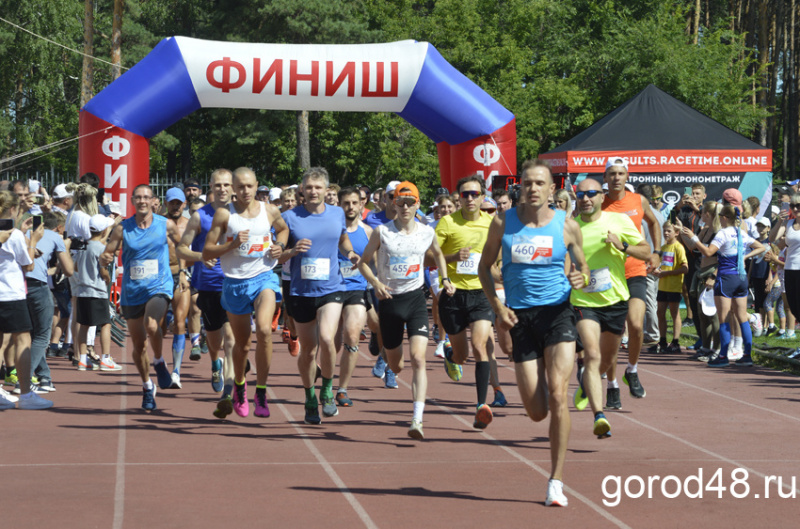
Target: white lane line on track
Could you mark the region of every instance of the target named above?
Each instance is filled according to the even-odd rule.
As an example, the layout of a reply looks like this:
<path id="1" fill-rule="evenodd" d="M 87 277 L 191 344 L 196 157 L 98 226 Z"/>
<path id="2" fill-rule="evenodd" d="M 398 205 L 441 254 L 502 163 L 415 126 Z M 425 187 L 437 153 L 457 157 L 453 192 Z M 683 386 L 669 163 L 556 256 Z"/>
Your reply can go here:
<path id="1" fill-rule="evenodd" d="M 748 406 L 763 412 L 774 414 L 781 417 L 795 421 L 800 422 L 800 417 L 793 416 L 776 411 L 769 408 L 760 406 L 752 403 L 711 390 L 653 371 L 649 369 L 643 369 L 639 368 L 639 370 L 684 386 L 716 396 L 734 402 L 738 405 Z"/>
<path id="2" fill-rule="evenodd" d="M 114 529 L 122 529 L 124 518 L 125 496 L 126 438 L 126 426 L 127 400 L 127 376 L 125 368 L 121 372 L 121 379 L 119 387 L 122 389 L 120 400 L 120 412 L 118 420 L 118 426 L 119 430 L 118 441 L 114 498 L 114 513 L 112 527 Z M 122 348 L 122 354 L 121 363 L 125 364 L 125 348 Z"/>
<path id="3" fill-rule="evenodd" d="M 666 432 L 662 429 L 644 423 L 626 414 L 614 414 L 613 417 L 619 417 L 629 421 L 641 427 L 652 431 L 674 440 L 712 457 L 717 460 L 723 461 L 736 467 L 745 469 L 750 473 L 754 474 L 764 479 L 767 475 L 743 464 L 742 462 L 734 460 L 705 448 L 673 434 Z M 795 494 L 798 490 L 793 488 L 787 483 L 782 484 L 784 489 L 790 491 L 795 490 Z"/>
<path id="4" fill-rule="evenodd" d="M 357 499 L 349 490 L 344 482 L 317 448 L 303 429 L 297 425 L 293 416 L 285 405 L 278 403 L 277 406 L 303 440 L 306 446 L 314 456 L 333 482 L 339 489 L 343 495 L 367 528 L 372 529 L 377 529 L 377 526 Z M 269 398 L 274 401 L 278 398 L 271 388 L 268 388 Z"/>
<path id="5" fill-rule="evenodd" d="M 628 525 L 597 504 L 568 486 L 564 483 L 564 487 L 567 492 L 585 504 L 604 518 L 616 526 L 622 528 L 631 529 Z M 550 473 L 542 467 L 538 465 L 532 460 L 526 458 L 511 448 L 504 445 L 503 442 L 495 438 L 484 431 L 480 434 L 513 457 L 531 468 L 544 477 L 549 479 Z M 439 403 L 427 394 L 426 401 L 431 403 L 467 427 L 472 429 L 472 424 L 456 413 L 456 411 Z M 397 381 L 409 390 L 411 389 L 411 385 L 398 377 Z M 362 351 L 361 356 L 367 357 Z"/>

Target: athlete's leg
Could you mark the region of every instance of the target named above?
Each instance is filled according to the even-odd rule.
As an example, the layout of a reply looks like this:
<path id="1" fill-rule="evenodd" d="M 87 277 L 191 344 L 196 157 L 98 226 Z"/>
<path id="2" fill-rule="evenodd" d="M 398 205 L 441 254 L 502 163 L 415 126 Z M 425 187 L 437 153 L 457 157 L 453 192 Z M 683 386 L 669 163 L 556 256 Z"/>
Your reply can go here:
<path id="1" fill-rule="evenodd" d="M 149 365 L 150 361 L 146 349 L 146 345 L 147 333 L 144 324 L 144 316 L 134 319 L 127 319 L 127 327 L 130 334 L 133 347 L 132 354 L 132 359 L 143 382 L 147 382 L 150 380 L 149 373 Z M 85 354 L 86 334 L 88 330 L 88 326 L 79 326 L 80 328 L 77 337 L 80 349 L 78 354 Z"/>
<path id="2" fill-rule="evenodd" d="M 161 330 L 161 325 L 168 306 L 168 300 L 160 296 L 156 296 L 148 301 L 145 306 L 145 312 L 143 318 L 144 325 L 153 353 L 154 359 L 158 360 L 162 358 L 162 342 L 163 336 Z"/>
<path id="3" fill-rule="evenodd" d="M 270 289 L 265 289 L 259 294 L 254 303 L 256 326 L 256 352 L 255 356 L 257 375 L 257 387 L 266 385 L 271 365 L 272 353 L 271 326 L 274 312 L 275 312 L 275 292 Z"/>
<path id="4" fill-rule="evenodd" d="M 643 300 L 636 298 L 630 298 L 628 304 L 628 313 L 627 317 L 628 333 L 629 338 L 628 343 L 628 360 L 629 364 L 635 366 L 638 362 L 639 356 L 643 341 L 643 323 L 646 305 Z"/>
<path id="5" fill-rule="evenodd" d="M 409 339 L 410 358 L 412 370 L 412 401 L 415 403 L 424 403 L 426 398 L 427 388 L 426 360 L 425 356 L 428 339 L 424 336 L 413 335 Z M 402 345 L 400 348 L 402 353 Z"/>
<path id="6" fill-rule="evenodd" d="M 473 356 L 476 363 L 475 370 L 477 397 L 477 405 L 485 404 L 490 380 L 490 370 L 489 357 L 486 350 L 486 344 L 492 331 L 492 325 L 490 321 L 486 320 L 478 320 L 470 323 Z"/>
<path id="7" fill-rule="evenodd" d="M 232 361 L 234 373 L 234 378 L 237 383 L 243 384 L 245 380 L 245 369 L 250 347 L 251 327 L 251 318 L 250 314 L 233 314 L 228 311 L 228 318 L 234 341 L 232 356 Z"/>
<path id="8" fill-rule="evenodd" d="M 594 413 L 603 412 L 602 384 L 600 376 L 602 367 L 600 338 L 601 332 L 599 323 L 589 319 L 582 319 L 575 325 L 580 336 L 583 347 L 583 362 L 584 370 L 582 378 L 582 384 L 591 408 Z"/>
<path id="9" fill-rule="evenodd" d="M 561 342 L 545 348 L 545 360 L 547 376 L 547 385 L 549 392 L 549 405 L 551 412 L 551 416 L 549 432 L 550 436 L 552 469 L 550 479 L 562 480 L 562 476 L 571 425 L 568 406 L 568 388 L 569 378 L 575 359 L 575 342 Z"/>
<path id="10" fill-rule="evenodd" d="M 188 314 L 191 301 L 190 291 L 188 289 L 183 292 L 179 286 L 175 290 L 175 296 L 172 303 L 174 317 L 175 319 L 173 333 L 172 354 L 173 352 L 173 371 L 179 373 L 185 350 L 186 318 Z"/>
<path id="11" fill-rule="evenodd" d="M 358 346 L 361 332 L 367 319 L 367 313 L 365 305 L 356 304 L 343 307 L 343 318 L 344 350 L 341 357 L 339 375 L 339 389 L 347 389 L 357 362 L 358 356 Z"/>
<path id="12" fill-rule="evenodd" d="M 335 374 L 336 354 L 336 350 L 334 340 L 334 336 L 337 330 L 342 310 L 342 303 L 327 303 L 317 310 L 318 335 L 319 343 L 319 360 L 323 378 L 332 380 Z"/>

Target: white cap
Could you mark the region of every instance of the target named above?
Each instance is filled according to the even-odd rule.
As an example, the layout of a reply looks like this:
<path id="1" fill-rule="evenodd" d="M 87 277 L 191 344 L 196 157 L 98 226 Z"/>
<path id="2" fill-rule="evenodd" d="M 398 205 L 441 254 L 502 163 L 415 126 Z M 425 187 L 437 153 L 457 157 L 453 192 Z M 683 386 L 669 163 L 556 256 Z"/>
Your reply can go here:
<path id="1" fill-rule="evenodd" d="M 386 193 L 393 193 L 396 188 L 401 182 L 399 181 L 391 181 L 387 186 L 385 190 Z"/>
<path id="2" fill-rule="evenodd" d="M 53 198 L 60 199 L 74 196 L 74 193 L 67 191 L 67 187 L 66 184 L 58 184 L 53 190 Z"/>
<path id="3" fill-rule="evenodd" d="M 101 232 L 113 224 L 113 220 L 101 214 L 97 214 L 92 216 L 89 223 L 90 231 L 97 232 Z"/>
<path id="4" fill-rule="evenodd" d="M 780 208 L 776 205 L 772 205 L 770 208 L 772 215 L 776 216 L 780 214 Z"/>
<path id="5" fill-rule="evenodd" d="M 282 191 L 282 189 L 278 187 L 273 187 L 269 192 L 269 201 L 272 202 L 280 199 Z"/>
<path id="6" fill-rule="evenodd" d="M 714 296 L 713 289 L 706 289 L 701 295 L 698 300 L 700 304 L 703 314 L 710 317 L 716 314 L 717 310 L 714 301 Z"/>
<path id="7" fill-rule="evenodd" d="M 630 168 L 628 162 L 625 158 L 617 157 L 609 157 L 605 165 L 605 170 L 607 170 L 613 166 L 620 166 L 625 167 L 626 171 Z"/>
<path id="8" fill-rule="evenodd" d="M 757 222 L 756 224 L 761 224 L 766 226 L 767 227 L 771 227 L 771 222 L 769 218 L 765 217 L 761 217 Z"/>

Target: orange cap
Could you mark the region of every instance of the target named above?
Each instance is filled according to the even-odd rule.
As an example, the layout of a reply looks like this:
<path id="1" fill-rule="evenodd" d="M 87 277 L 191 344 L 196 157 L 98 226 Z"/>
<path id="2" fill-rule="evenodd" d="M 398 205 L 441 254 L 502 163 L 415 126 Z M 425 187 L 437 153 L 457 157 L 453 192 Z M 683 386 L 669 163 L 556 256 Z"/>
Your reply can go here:
<path id="1" fill-rule="evenodd" d="M 419 193 L 417 187 L 412 183 L 408 181 L 404 181 L 396 186 L 394 194 L 395 198 L 402 197 L 413 197 L 419 202 Z"/>

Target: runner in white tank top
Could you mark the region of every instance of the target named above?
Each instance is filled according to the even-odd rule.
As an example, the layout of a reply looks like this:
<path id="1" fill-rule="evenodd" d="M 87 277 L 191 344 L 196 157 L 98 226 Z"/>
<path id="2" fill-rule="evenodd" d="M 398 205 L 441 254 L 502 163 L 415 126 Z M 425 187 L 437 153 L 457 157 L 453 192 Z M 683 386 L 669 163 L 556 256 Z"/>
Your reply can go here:
<path id="1" fill-rule="evenodd" d="M 231 242 L 242 232 L 247 231 L 246 242 L 242 242 L 239 246 L 224 254 L 220 258 L 220 265 L 226 277 L 238 279 L 249 279 L 272 270 L 278 261 L 270 255 L 271 235 L 270 231 L 271 225 L 265 202 L 256 202 L 261 207 L 257 217 L 250 218 L 236 212 L 236 207 L 234 203 L 229 203 L 228 207 L 230 214 L 227 225 L 226 236 L 226 241 Z"/>

